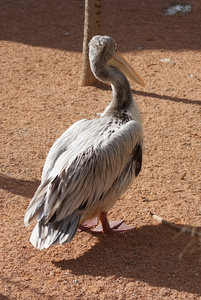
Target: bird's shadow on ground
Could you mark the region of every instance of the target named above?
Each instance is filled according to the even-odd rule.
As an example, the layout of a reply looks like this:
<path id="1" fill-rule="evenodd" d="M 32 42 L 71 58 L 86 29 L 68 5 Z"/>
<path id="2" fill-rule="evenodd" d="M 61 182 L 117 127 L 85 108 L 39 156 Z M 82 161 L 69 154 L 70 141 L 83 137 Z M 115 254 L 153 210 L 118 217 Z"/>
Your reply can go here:
<path id="1" fill-rule="evenodd" d="M 89 231 L 90 234 L 94 234 L 98 238 L 96 244 L 80 256 L 74 259 L 66 259 L 51 262 L 57 267 L 62 270 L 71 270 L 72 274 L 79 275 L 102 276 L 107 277 L 112 276 L 119 277 L 123 277 L 130 281 L 142 281 L 154 286 L 159 286 L 186 292 L 196 294 L 201 296 L 200 278 L 201 274 L 201 242 L 198 238 L 185 234 L 178 234 L 173 230 L 161 225 L 146 225 L 128 232 L 116 234 L 109 236 L 101 234 L 96 234 Z M 17 195 L 19 195 L 30 198 L 32 197 L 40 182 L 12 178 L 1 174 L 0 177 L 0 188 Z"/>
<path id="2" fill-rule="evenodd" d="M 125 233 L 120 233 L 109 236 L 101 234 L 95 234 L 98 238 L 98 242 L 81 256 L 74 259 L 66 259 L 51 262 L 57 267 L 62 270 L 69 270 L 77 276 L 82 275 L 110 277 L 108 276 L 123 277 L 130 281 L 142 281 L 155 286 L 164 287 L 201 295 L 200 276 L 201 266 L 200 257 L 201 259 L 200 242 L 197 238 L 193 238 L 185 234 L 178 234 L 173 230 L 161 225 L 148 225 Z M 190 277 L 194 279 L 189 281 Z"/>

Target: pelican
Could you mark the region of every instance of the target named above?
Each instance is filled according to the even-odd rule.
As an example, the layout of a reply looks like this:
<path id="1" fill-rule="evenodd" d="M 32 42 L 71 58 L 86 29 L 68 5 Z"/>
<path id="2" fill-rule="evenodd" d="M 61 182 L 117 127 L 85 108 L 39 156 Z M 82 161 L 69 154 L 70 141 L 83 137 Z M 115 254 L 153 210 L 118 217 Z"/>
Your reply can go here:
<path id="1" fill-rule="evenodd" d="M 113 95 L 112 101 L 99 118 L 88 120 L 84 119 L 75 123 L 62 134 L 51 147 L 44 166 L 40 184 L 26 211 L 24 219 L 25 226 L 36 220 L 36 225 L 31 235 L 30 242 L 38 249 L 47 248 L 58 243 L 63 244 L 70 242 L 76 234 L 79 226 L 88 228 L 94 224 L 89 222 L 97 217 L 101 222 L 103 234 L 113 231 L 130 230 L 129 226 L 125 227 L 123 221 L 109 222 L 107 218 L 107 213 L 115 204 L 118 199 L 128 188 L 141 169 L 143 148 L 143 133 L 141 116 L 137 105 L 132 96 L 130 85 L 127 77 L 144 87 L 144 82 L 134 69 L 129 65 L 117 49 L 115 41 L 107 36 L 94 36 L 89 43 L 89 56 L 91 69 L 95 77 L 105 83 L 111 84 Z"/>

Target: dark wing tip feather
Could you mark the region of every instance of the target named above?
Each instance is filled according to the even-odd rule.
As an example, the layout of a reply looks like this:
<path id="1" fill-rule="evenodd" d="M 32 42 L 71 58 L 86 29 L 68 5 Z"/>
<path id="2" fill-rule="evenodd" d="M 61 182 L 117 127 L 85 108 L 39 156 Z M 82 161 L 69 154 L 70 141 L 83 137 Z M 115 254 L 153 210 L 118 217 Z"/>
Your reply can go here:
<path id="1" fill-rule="evenodd" d="M 133 155 L 132 153 L 133 158 L 136 162 L 135 174 L 136 178 L 139 174 L 141 170 L 142 162 L 142 147 L 139 143 L 137 144 L 136 145 L 133 151 Z"/>

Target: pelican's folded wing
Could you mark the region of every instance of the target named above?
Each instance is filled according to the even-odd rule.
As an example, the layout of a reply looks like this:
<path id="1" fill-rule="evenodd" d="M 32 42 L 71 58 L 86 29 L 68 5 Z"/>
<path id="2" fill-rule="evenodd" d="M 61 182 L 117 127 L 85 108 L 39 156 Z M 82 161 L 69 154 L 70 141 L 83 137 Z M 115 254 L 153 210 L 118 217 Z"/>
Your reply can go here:
<path id="1" fill-rule="evenodd" d="M 110 130 L 107 134 L 101 135 L 99 142 L 96 141 L 93 145 L 89 146 L 82 152 L 82 151 L 73 159 L 66 156 L 68 152 L 63 152 L 58 159 L 50 173 L 50 177 L 38 189 L 27 210 L 25 217 L 25 223 L 27 224 L 37 217 L 39 221 L 43 219 L 43 225 L 51 226 L 51 223 L 57 223 L 57 228 L 61 227 L 58 223 L 68 220 L 69 224 L 71 221 L 70 216 L 79 219 L 78 217 L 83 211 L 83 209 L 87 209 L 94 205 L 115 185 L 125 172 L 131 159 L 137 162 L 135 165 L 139 171 L 139 164 L 142 150 L 141 145 L 142 133 L 141 128 L 136 121 L 131 121 L 121 126 L 111 134 Z M 139 173 L 138 171 L 133 173 L 135 177 Z M 65 240 L 62 234 L 62 241 L 69 242 Z M 61 242 L 56 234 L 57 240 Z M 58 174 L 55 170 L 60 170 Z M 53 244 L 54 240 L 50 242 Z M 73 227 L 77 230 L 76 226 Z"/>

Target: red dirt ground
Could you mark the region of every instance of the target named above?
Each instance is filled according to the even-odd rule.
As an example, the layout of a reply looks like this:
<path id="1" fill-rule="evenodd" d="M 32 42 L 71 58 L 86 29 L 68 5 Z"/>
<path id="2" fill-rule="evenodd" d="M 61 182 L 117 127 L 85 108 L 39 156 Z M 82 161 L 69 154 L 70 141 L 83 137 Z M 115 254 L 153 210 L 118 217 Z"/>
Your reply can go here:
<path id="1" fill-rule="evenodd" d="M 95 118 L 109 103 L 112 97 L 110 87 L 101 84 L 94 87 L 81 87 L 80 83 L 82 60 L 82 51 L 84 8 L 84 0 L 66 1 L 10 0 L 2 2 L 1 51 L 2 55 L 1 92 L 1 169 L 0 173 L 1 267 L 0 299 L 173 299 L 201 299 L 201 255 L 199 239 L 185 234 L 179 234 L 174 230 L 158 223 L 147 213 L 151 211 L 172 222 L 185 226 L 195 226 L 200 232 L 201 222 L 201 165 L 200 161 L 201 153 L 201 105 L 200 92 L 201 82 L 201 2 L 193 0 L 177 2 L 183 4 L 192 4 L 192 12 L 170 16 L 164 16 L 164 10 L 178 1 L 158 0 L 154 1 L 126 0 L 102 0 L 102 34 L 108 35 L 114 38 L 125 57 L 138 71 L 146 83 L 146 89 L 131 83 L 133 94 L 142 113 L 146 146 L 142 171 L 131 187 L 119 200 L 109 215 L 110 220 L 123 218 L 136 228 L 132 231 L 110 236 L 88 232 L 77 233 L 71 244 L 54 246 L 46 250 L 38 251 L 28 242 L 33 226 L 25 228 L 23 223 L 24 213 L 40 181 L 41 171 L 47 154 L 54 141 L 74 122 L 83 118 Z"/>

